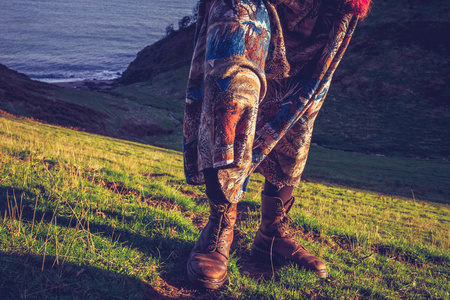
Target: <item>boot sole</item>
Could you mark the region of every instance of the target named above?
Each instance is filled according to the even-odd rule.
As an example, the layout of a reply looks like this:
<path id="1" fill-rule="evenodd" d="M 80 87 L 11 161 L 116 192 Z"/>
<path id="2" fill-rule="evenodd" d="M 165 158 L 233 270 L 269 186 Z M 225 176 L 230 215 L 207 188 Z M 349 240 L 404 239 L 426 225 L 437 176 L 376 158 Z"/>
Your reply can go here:
<path id="1" fill-rule="evenodd" d="M 189 264 L 188 262 L 187 267 L 187 272 L 188 278 L 192 284 L 197 285 L 207 289 L 215 290 L 220 288 L 225 282 L 227 278 L 227 273 L 225 273 L 224 277 L 220 279 L 209 279 L 199 278 L 191 268 Z"/>
<path id="2" fill-rule="evenodd" d="M 276 254 L 272 254 L 269 252 L 253 244 L 251 247 L 251 251 L 250 255 L 253 260 L 262 263 L 270 265 L 272 264 L 278 266 L 280 266 L 288 264 L 292 261 L 282 256 Z M 319 271 L 311 270 L 315 272 L 317 276 L 323 279 L 327 278 L 328 274 L 328 272 L 325 268 L 325 270 L 317 270 Z"/>

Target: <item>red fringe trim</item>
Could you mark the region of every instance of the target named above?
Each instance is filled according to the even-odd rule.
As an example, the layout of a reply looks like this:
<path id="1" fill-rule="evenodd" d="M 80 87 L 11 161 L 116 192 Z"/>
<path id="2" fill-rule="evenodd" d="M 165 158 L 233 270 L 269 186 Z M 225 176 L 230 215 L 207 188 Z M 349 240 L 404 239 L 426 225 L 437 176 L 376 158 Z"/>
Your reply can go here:
<path id="1" fill-rule="evenodd" d="M 370 9 L 371 5 L 371 0 L 351 0 L 349 1 L 351 5 L 355 15 L 359 15 L 361 18 L 365 18 L 367 15 Z"/>

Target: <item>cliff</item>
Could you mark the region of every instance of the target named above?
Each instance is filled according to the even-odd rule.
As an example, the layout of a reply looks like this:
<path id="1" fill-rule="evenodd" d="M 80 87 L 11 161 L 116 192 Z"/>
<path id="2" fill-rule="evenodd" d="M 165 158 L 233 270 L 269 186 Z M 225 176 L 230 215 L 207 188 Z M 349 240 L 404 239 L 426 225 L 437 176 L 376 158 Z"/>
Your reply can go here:
<path id="1" fill-rule="evenodd" d="M 119 82 L 125 84 L 129 84 L 149 80 L 156 74 L 189 64 L 193 53 L 193 44 L 195 32 L 195 24 L 193 24 L 188 27 L 173 32 L 169 35 L 155 43 L 146 47 L 138 53 L 136 59 L 131 63 L 123 74 Z"/>

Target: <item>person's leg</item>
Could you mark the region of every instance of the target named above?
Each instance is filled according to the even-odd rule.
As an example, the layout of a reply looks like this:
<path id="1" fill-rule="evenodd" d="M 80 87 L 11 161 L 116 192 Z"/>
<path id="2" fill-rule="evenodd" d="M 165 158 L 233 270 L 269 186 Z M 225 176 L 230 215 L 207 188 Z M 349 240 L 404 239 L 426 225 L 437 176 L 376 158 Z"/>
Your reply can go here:
<path id="1" fill-rule="evenodd" d="M 200 116 L 198 130 L 186 138 L 187 146 L 195 145 L 194 154 L 197 158 L 193 169 L 197 168 L 202 173 L 210 206 L 210 218 L 190 254 L 187 266 L 189 281 L 209 289 L 219 288 L 227 279 L 227 268 L 230 248 L 233 238 L 233 230 L 236 219 L 236 204 L 243 195 L 242 188 L 245 184 L 251 164 L 251 155 L 258 103 L 265 89 L 264 64 L 269 36 L 268 23 L 258 19 L 263 17 L 267 21 L 268 17 L 262 0 L 231 1 L 223 0 L 209 1 L 205 8 L 209 11 L 206 34 L 204 77 L 201 89 L 203 94 L 200 107 L 197 100 L 187 102 L 186 108 L 188 121 Z M 184 127 L 190 129 L 189 125 Z"/>
<path id="2" fill-rule="evenodd" d="M 233 240 L 233 229 L 236 221 L 237 207 L 236 203 L 232 204 L 228 202 L 224 194 L 221 189 L 217 176 L 217 169 L 210 169 L 204 170 L 206 190 L 210 205 L 210 214 L 208 223 L 204 228 L 196 244 L 191 252 L 187 266 L 188 278 L 195 284 L 199 284 L 203 287 L 209 289 L 217 289 L 224 283 L 227 277 L 227 271 L 229 252 L 231 244 Z"/>
<path id="3" fill-rule="evenodd" d="M 292 261 L 301 266 L 314 271 L 322 278 L 326 278 L 328 274 L 325 264 L 306 250 L 293 236 L 289 229 L 288 214 L 295 201 L 292 195 L 294 187 L 298 185 L 307 160 L 314 121 L 322 104 L 322 100 L 314 103 L 283 137 L 260 165 L 260 171 L 266 178 L 261 198 L 261 223 L 252 246 L 252 255 L 255 259 L 265 262 L 277 261 L 275 262 Z M 270 98 L 272 92 L 270 87 L 268 93 Z"/>
<path id="4" fill-rule="evenodd" d="M 285 202 L 289 201 L 292 197 L 292 193 L 294 188 L 294 186 L 285 186 L 281 188 L 278 187 L 274 185 L 267 180 L 266 180 L 264 185 L 263 194 L 270 197 L 276 197 L 282 199 L 284 203 Z"/>
<path id="5" fill-rule="evenodd" d="M 206 194 L 209 199 L 213 199 L 216 201 L 225 203 L 229 203 L 228 199 L 227 198 L 222 189 L 222 187 L 219 181 L 218 176 L 218 169 L 210 168 L 203 170 L 205 182 Z"/>
<path id="6" fill-rule="evenodd" d="M 261 221 L 259 229 L 255 237 L 254 242 L 251 248 L 251 254 L 254 259 L 266 263 L 274 262 L 279 264 L 291 261 L 305 268 L 316 272 L 319 277 L 326 278 L 328 274 L 325 264 L 316 257 L 310 253 L 298 242 L 290 231 L 289 224 L 288 214 L 295 201 L 295 197 L 292 197 L 293 186 L 287 186 L 278 188 L 266 180 L 264 190 L 261 196 Z"/>

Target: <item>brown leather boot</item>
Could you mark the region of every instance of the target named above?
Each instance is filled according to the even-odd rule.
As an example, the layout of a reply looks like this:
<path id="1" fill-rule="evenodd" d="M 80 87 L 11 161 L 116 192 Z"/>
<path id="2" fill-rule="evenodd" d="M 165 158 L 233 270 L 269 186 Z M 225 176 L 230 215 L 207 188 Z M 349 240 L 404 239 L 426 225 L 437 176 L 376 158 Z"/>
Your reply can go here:
<path id="1" fill-rule="evenodd" d="M 261 225 L 255 237 L 254 242 L 251 248 L 251 254 L 253 258 L 261 262 L 281 264 L 290 261 L 294 262 L 303 267 L 310 270 L 315 271 L 320 278 L 326 278 L 328 274 L 325 264 L 306 250 L 293 236 L 289 231 L 288 224 L 288 218 L 287 214 L 295 201 L 294 197 L 284 203 L 282 199 L 280 198 L 266 196 L 262 194 L 261 211 Z"/>
<path id="2" fill-rule="evenodd" d="M 204 228 L 196 244 L 192 250 L 187 265 L 187 271 L 189 280 L 194 284 L 198 284 L 208 289 L 216 289 L 223 285 L 227 277 L 227 269 L 230 249 L 233 239 L 233 229 L 236 221 L 237 209 L 237 204 L 221 203 L 216 203 L 210 200 L 210 215 L 208 223 Z"/>

